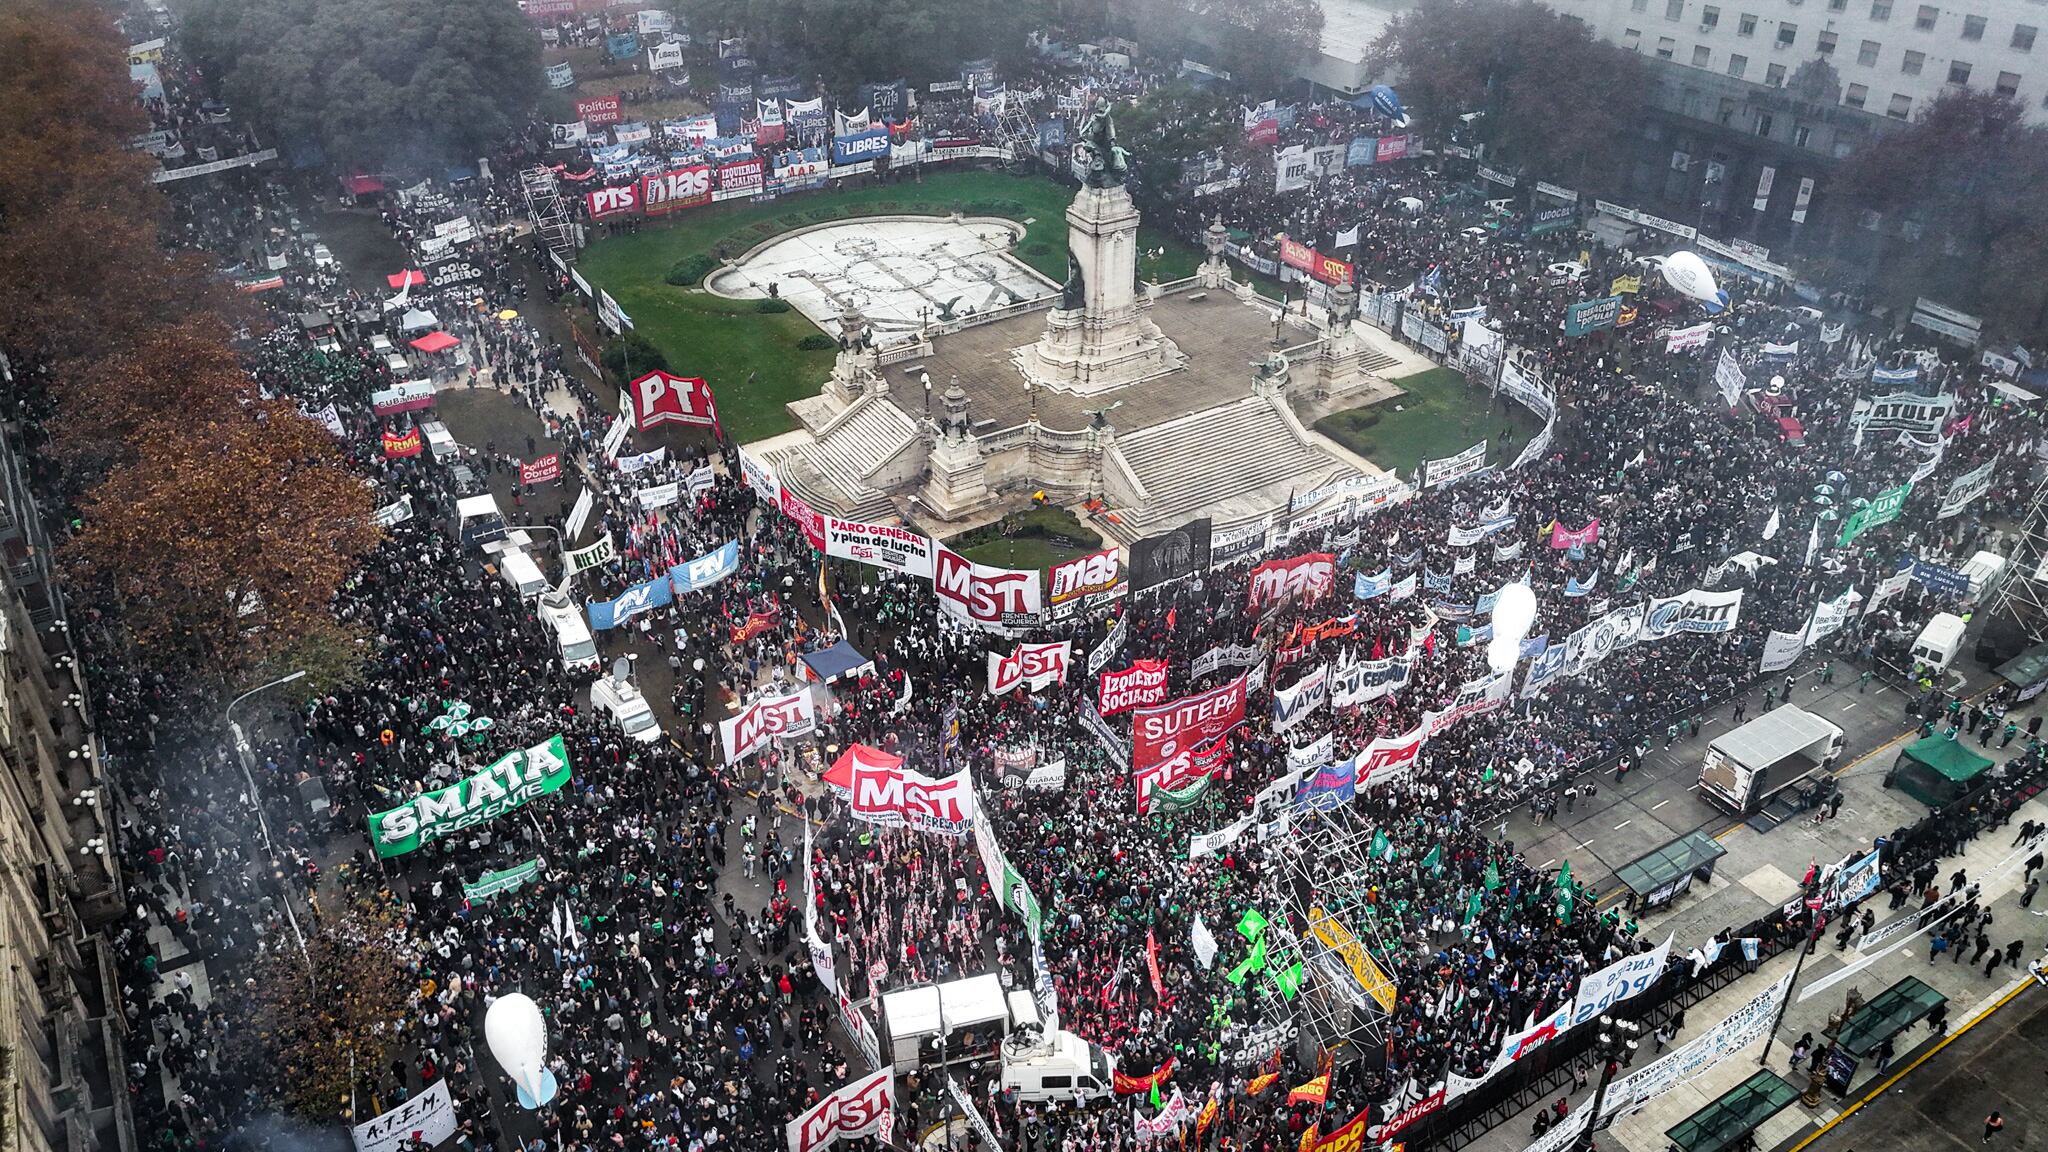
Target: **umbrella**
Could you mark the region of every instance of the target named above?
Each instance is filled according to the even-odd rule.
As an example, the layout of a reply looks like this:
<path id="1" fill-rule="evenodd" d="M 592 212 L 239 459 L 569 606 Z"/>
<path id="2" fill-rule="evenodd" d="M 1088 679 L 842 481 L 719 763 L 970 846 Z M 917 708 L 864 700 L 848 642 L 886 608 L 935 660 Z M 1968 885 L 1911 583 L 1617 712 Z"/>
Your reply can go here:
<path id="1" fill-rule="evenodd" d="M 401 317 L 401 328 L 408 332 L 431 328 L 437 325 L 438 321 L 431 312 L 420 309 L 410 309 Z"/>
<path id="2" fill-rule="evenodd" d="M 460 342 L 457 338 L 443 331 L 436 331 L 411 341 L 412 346 L 424 352 L 432 353 L 442 351 L 457 346 Z"/>
<path id="3" fill-rule="evenodd" d="M 497 318 L 502 321 L 509 321 L 517 318 L 519 314 L 516 310 L 508 308 L 499 312 Z"/>

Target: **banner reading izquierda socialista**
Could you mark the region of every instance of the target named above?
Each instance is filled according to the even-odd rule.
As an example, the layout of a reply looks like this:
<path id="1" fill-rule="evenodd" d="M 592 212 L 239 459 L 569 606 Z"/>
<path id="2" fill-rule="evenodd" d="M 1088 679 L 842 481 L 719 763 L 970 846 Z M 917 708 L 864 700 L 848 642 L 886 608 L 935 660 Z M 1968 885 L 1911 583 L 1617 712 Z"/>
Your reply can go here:
<path id="1" fill-rule="evenodd" d="M 561 788 L 572 775 L 563 739 L 559 734 L 538 745 L 508 754 L 453 786 L 423 793 L 395 809 L 371 814 L 368 819 L 370 839 L 377 856 L 384 858 L 405 854 L 457 832 L 492 819 Z"/>

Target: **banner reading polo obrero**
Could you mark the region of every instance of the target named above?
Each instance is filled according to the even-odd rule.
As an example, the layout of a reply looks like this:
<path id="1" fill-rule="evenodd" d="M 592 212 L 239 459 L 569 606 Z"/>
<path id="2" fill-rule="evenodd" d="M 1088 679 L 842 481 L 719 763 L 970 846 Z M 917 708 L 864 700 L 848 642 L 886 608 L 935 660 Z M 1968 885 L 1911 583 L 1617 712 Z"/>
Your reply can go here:
<path id="1" fill-rule="evenodd" d="M 1034 693 L 1051 684 L 1065 682 L 1070 662 L 1070 640 L 1044 644 L 1019 644 L 1008 654 L 993 652 L 987 653 L 988 689 L 991 695 L 1002 696 L 1022 685 Z"/>
<path id="2" fill-rule="evenodd" d="M 804 735 L 814 730 L 816 721 L 815 703 L 808 689 L 786 695 L 761 699 L 749 705 L 738 714 L 718 724 L 727 764 L 735 765 L 776 738 Z"/>
<path id="3" fill-rule="evenodd" d="M 948 835 L 964 835 L 970 830 L 976 806 L 969 772 L 965 769 L 945 779 L 935 779 L 902 767 L 903 759 L 857 743 L 843 753 L 831 772 L 848 780 L 852 815 L 858 820 L 888 826 L 905 826 Z"/>
<path id="4" fill-rule="evenodd" d="M 827 515 L 823 519 L 826 554 L 831 557 L 850 559 L 874 567 L 900 572 L 907 575 L 931 579 L 934 573 L 933 542 L 924 535 L 901 527 L 868 524 Z"/>
<path id="5" fill-rule="evenodd" d="M 1006 633 L 1038 624 L 1042 614 L 1040 574 L 1037 570 L 1009 570 L 977 564 L 941 545 L 937 552 L 933 587 L 942 613 L 954 619 L 987 630 Z"/>
<path id="6" fill-rule="evenodd" d="M 1488 441 L 1483 440 L 1451 457 L 1423 461 L 1421 468 L 1420 487 L 1429 488 L 1451 483 L 1480 470 L 1485 461 Z"/>
<path id="7" fill-rule="evenodd" d="M 396 808 L 368 816 L 369 837 L 378 858 L 385 858 L 410 852 L 459 831 L 487 821 L 561 788 L 571 777 L 571 767 L 562 737 L 558 734 L 543 743 L 504 756 L 455 785 L 423 793 Z"/>
<path id="8" fill-rule="evenodd" d="M 1330 553 L 1310 553 L 1284 560 L 1263 562 L 1253 569 L 1248 585 L 1248 608 L 1256 609 L 1263 603 L 1299 597 L 1305 602 L 1316 600 L 1331 590 L 1335 577 L 1335 556 Z"/>
<path id="9" fill-rule="evenodd" d="M 1085 607 L 1094 607 L 1115 600 L 1122 590 L 1118 558 L 1115 549 L 1104 549 L 1052 567 L 1047 599 L 1051 616 L 1057 620 L 1072 615 Z"/>
<path id="10" fill-rule="evenodd" d="M 1681 633 L 1711 634 L 1732 631 L 1738 619 L 1743 593 L 1741 589 L 1719 592 L 1692 589 L 1677 596 L 1653 599 L 1649 602 L 1640 631 L 1640 638 L 1645 641 L 1659 640 Z"/>
<path id="11" fill-rule="evenodd" d="M 879 1071 L 839 1087 L 786 1126 L 786 1135 L 789 1152 L 820 1152 L 841 1139 L 856 1139 L 877 1134 L 885 1146 L 892 1140 L 897 1099 L 892 1067 L 884 1067 Z"/>
<path id="12" fill-rule="evenodd" d="M 718 420 L 714 398 L 705 379 L 680 377 L 663 371 L 655 371 L 633 380 L 628 386 L 633 411 L 635 431 L 644 431 L 664 423 L 673 423 L 718 429 Z"/>
<path id="13" fill-rule="evenodd" d="M 1105 670 L 1100 676 L 1097 707 L 1100 716 L 1112 716 L 1136 708 L 1153 706 L 1165 698 L 1168 684 L 1167 663 L 1163 660 L 1135 660 L 1131 667 L 1118 671 Z"/>
<path id="14" fill-rule="evenodd" d="M 1152 794 L 1157 788 L 1177 786 L 1189 773 L 1197 746 L 1212 744 L 1244 723 L 1249 676 L 1241 675 L 1226 685 L 1151 708 L 1140 709 L 1133 714 L 1132 763 L 1138 811 L 1142 816 L 1149 810 Z"/>

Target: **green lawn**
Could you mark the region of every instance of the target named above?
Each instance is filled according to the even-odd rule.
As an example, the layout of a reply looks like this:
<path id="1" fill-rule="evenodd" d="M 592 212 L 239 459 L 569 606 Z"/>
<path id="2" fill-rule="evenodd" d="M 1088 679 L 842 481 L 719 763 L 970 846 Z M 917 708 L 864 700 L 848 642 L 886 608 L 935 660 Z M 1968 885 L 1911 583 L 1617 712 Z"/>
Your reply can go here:
<path id="1" fill-rule="evenodd" d="M 1083 526 L 1067 509 L 1040 506 L 1007 516 L 997 524 L 965 533 L 947 544 L 975 562 L 1013 569 L 1044 569 L 1100 549 L 1098 534 Z M 1005 527 L 1015 534 L 1003 535 Z"/>
<path id="2" fill-rule="evenodd" d="M 1395 381 L 1407 394 L 1375 405 L 1337 412 L 1316 422 L 1315 428 L 1382 467 L 1409 475 L 1423 459 L 1453 456 L 1483 438 L 1489 440 L 1488 462 L 1508 464 L 1541 426 L 1525 408 L 1504 400 L 1491 403 L 1485 389 L 1468 385 L 1460 372 L 1446 368 L 1435 368 Z M 1503 450 L 1499 434 L 1507 427 L 1514 428 L 1514 443 Z"/>
<path id="3" fill-rule="evenodd" d="M 795 428 L 784 404 L 816 393 L 830 371 L 833 352 L 799 350 L 797 341 L 819 330 L 799 313 L 760 314 L 752 301 L 733 301 L 664 283 L 663 277 L 676 262 L 694 254 L 733 257 L 782 232 L 838 219 L 899 213 L 995 215 L 1027 222 L 1026 234 L 1016 253 L 1028 264 L 1058 281 L 1066 272 L 1064 212 L 1073 192 L 1048 179 L 977 171 L 928 173 L 922 181 L 798 194 L 769 203 L 733 202 L 677 214 L 664 221 L 646 221 L 638 234 L 609 237 L 593 243 L 579 258 L 579 271 L 593 286 L 607 290 L 633 319 L 637 330 L 663 351 L 674 372 L 705 377 L 713 389 L 726 430 L 738 442 L 750 442 Z M 1201 257 L 1198 250 L 1143 227 L 1139 241 L 1148 251 L 1164 247 L 1167 255 L 1156 262 L 1160 276 L 1170 280 L 1192 274 Z"/>

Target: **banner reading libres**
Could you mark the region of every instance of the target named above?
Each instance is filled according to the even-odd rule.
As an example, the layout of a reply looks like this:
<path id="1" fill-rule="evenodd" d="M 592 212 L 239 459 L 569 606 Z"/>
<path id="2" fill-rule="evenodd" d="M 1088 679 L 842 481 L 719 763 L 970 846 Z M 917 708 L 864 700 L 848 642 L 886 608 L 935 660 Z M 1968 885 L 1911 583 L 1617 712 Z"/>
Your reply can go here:
<path id="1" fill-rule="evenodd" d="M 508 754 L 454 786 L 423 793 L 397 808 L 368 816 L 371 843 L 380 858 L 404 854 L 474 825 L 483 823 L 562 787 L 572 775 L 562 736 L 558 734 L 541 744 Z"/>

